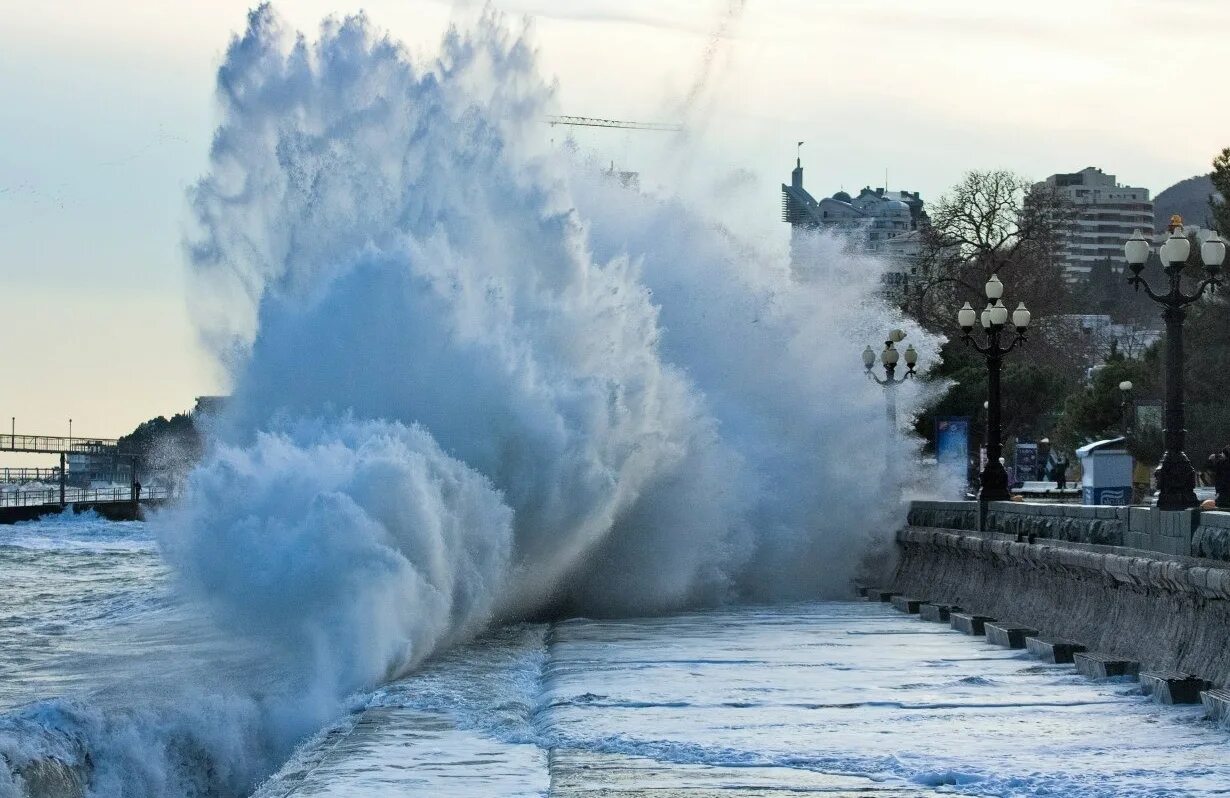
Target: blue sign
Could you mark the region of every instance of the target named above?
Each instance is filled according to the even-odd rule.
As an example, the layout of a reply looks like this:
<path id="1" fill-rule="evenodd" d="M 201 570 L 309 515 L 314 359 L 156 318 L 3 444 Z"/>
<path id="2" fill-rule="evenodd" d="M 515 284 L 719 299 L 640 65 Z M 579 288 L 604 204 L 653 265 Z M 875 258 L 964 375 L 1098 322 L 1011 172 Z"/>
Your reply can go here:
<path id="1" fill-rule="evenodd" d="M 1083 486 L 1082 504 L 1100 506 L 1122 506 L 1130 504 L 1132 493 L 1132 486 L 1100 487 Z"/>
<path id="2" fill-rule="evenodd" d="M 1038 463 L 1038 448 L 1036 443 L 1017 442 L 1014 451 L 1014 457 L 1017 476 L 1022 482 L 1035 479 Z"/>
<path id="3" fill-rule="evenodd" d="M 936 429 L 936 454 L 938 463 L 944 466 L 961 468 L 962 473 L 969 465 L 969 427 L 970 419 L 966 417 L 937 417 L 935 421 Z"/>

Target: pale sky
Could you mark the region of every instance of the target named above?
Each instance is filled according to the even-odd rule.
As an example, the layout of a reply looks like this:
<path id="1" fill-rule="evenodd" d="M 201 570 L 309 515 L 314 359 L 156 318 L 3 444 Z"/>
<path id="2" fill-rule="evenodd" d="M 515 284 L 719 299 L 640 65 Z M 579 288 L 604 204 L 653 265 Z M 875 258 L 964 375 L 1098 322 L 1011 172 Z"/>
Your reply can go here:
<path id="1" fill-rule="evenodd" d="M 1041 0 L 1013 4 L 975 0 L 746 0 L 743 13 L 728 24 L 702 104 L 707 122 L 693 154 L 710 184 L 740 184 L 732 202 L 752 233 L 784 238 L 777 189 L 793 165 L 795 142 L 803 139 L 808 187 L 817 195 L 885 183 L 935 199 L 967 169 L 1008 168 L 1036 178 L 1093 165 L 1155 191 L 1207 169 L 1214 153 L 1230 143 L 1230 108 L 1219 95 L 1230 12 L 1226 0 Z M 212 80 L 230 35 L 242 27 L 249 3 L 232 0 L 0 0 L 0 301 L 6 321 L 0 377 L 0 420 L 16 416 L 18 432 L 64 434 L 71 416 L 75 435 L 116 436 L 148 417 L 188 409 L 194 396 L 220 390 L 219 376 L 198 347 L 186 310 L 182 237 L 187 219 L 185 189 L 203 172 L 215 115 Z M 560 82 L 561 111 L 571 114 L 666 122 L 697 78 L 704 53 L 735 0 L 506 0 L 494 6 L 534 17 L 543 64 Z M 296 26 L 313 32 L 323 15 L 361 10 L 418 53 L 430 54 L 449 20 L 476 6 L 426 0 L 296 0 L 274 4 Z M 580 133 L 577 140 L 656 186 L 652 134 Z M 731 217 L 731 208 L 714 208 L 716 217 Z"/>

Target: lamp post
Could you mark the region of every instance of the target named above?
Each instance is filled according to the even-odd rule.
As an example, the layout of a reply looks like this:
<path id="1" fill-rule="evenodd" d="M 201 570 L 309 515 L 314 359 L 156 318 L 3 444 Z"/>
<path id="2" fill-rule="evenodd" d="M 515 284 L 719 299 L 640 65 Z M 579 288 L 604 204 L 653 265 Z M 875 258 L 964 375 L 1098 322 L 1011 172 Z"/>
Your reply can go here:
<path id="1" fill-rule="evenodd" d="M 897 429 L 896 388 L 907 380 L 916 376 L 917 352 L 911 344 L 903 353 L 895 347 L 905 338 L 906 333 L 898 328 L 890 331 L 879 357 L 884 373 L 883 379 L 874 372 L 876 355 L 872 347 L 867 346 L 862 354 L 863 362 L 868 377 L 885 388 L 886 404 L 886 416 L 888 428 L 886 439 L 886 479 L 892 484 L 897 484 L 894 475 L 896 462 L 891 444 Z M 903 355 L 906 371 L 901 377 L 895 377 L 896 368 Z"/>
<path id="2" fill-rule="evenodd" d="M 1125 256 L 1132 275 L 1127 280 L 1138 291 L 1143 287 L 1150 298 L 1161 306 L 1166 329 L 1166 372 L 1164 453 L 1155 474 L 1159 492 L 1157 507 L 1161 510 L 1184 510 L 1198 505 L 1195 493 L 1196 473 L 1185 452 L 1183 361 L 1184 355 L 1183 326 L 1187 306 L 1199 299 L 1208 289 L 1211 293 L 1221 284 L 1220 271 L 1226 255 L 1226 245 L 1216 234 L 1201 246 L 1201 257 L 1208 276 L 1189 294 L 1182 289 L 1181 274 L 1190 253 L 1190 241 L 1182 233 L 1182 219 L 1175 216 L 1170 226 L 1171 234 L 1158 250 L 1166 278 L 1165 291 L 1158 293 L 1141 275 L 1151 252 L 1150 242 L 1138 230 L 1125 244 Z"/>
<path id="3" fill-rule="evenodd" d="M 1119 407 L 1120 417 L 1120 425 L 1121 437 L 1127 438 L 1130 423 L 1128 413 L 1133 398 L 1132 393 L 1134 386 L 1132 382 L 1126 380 L 1119 383 L 1119 389 L 1121 393 L 1121 398 Z"/>
<path id="4" fill-rule="evenodd" d="M 964 342 L 986 357 L 988 372 L 988 388 L 986 437 L 987 461 L 980 478 L 979 502 L 983 511 L 987 502 L 1010 500 L 1007 472 L 1000 461 L 1002 454 L 1001 408 L 1001 369 L 1003 357 L 1026 341 L 1025 334 L 1032 317 L 1022 301 L 1011 314 L 1002 299 L 1005 286 L 994 273 L 984 287 L 988 305 L 978 314 L 967 301 L 958 313 L 958 323 L 961 328 Z M 976 323 L 982 327 L 985 343 L 979 343 L 972 334 Z M 1010 316 L 1015 333 L 1009 333 L 1010 342 L 1003 344 L 1005 328 Z"/>

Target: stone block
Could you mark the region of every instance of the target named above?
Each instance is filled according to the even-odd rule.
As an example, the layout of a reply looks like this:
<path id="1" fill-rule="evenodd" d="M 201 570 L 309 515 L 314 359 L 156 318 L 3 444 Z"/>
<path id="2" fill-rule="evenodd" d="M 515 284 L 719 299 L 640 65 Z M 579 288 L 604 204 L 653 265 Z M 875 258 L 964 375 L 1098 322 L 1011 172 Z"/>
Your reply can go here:
<path id="1" fill-rule="evenodd" d="M 927 621 L 945 623 L 950 623 L 950 614 L 953 612 L 959 612 L 962 608 L 951 605 L 926 603 L 919 606 L 919 614 L 921 619 Z"/>
<path id="2" fill-rule="evenodd" d="M 1142 692 L 1153 697 L 1156 702 L 1163 704 L 1192 704 L 1201 703 L 1200 693 L 1208 687 L 1208 683 L 1197 677 L 1182 673 L 1165 671 L 1155 671 L 1153 672 L 1140 672 L 1139 677 Z"/>
<path id="3" fill-rule="evenodd" d="M 1131 559 L 1129 566 L 1129 572 L 1132 582 L 1139 586 L 1147 586 L 1149 583 L 1149 576 L 1148 571 L 1151 560 L 1137 557 Z"/>
<path id="4" fill-rule="evenodd" d="M 1192 567 L 1187 570 L 1187 578 L 1189 589 L 1203 596 L 1213 597 L 1208 587 L 1208 575 L 1209 569 L 1201 566 Z"/>
<path id="5" fill-rule="evenodd" d="M 1061 664 L 1073 663 L 1075 654 L 1084 651 L 1086 646 L 1068 641 L 1056 640 L 1049 640 L 1034 636 L 1028 636 L 1025 641 L 1025 646 L 1031 655 L 1050 663 Z"/>
<path id="6" fill-rule="evenodd" d="M 1132 532 L 1148 535 L 1157 531 L 1160 512 L 1150 508 L 1134 507 L 1129 510 L 1129 527 Z"/>
<path id="7" fill-rule="evenodd" d="M 892 606 L 901 612 L 909 614 L 918 614 L 920 605 L 926 603 L 921 600 L 899 595 L 894 595 L 891 599 Z"/>
<path id="8" fill-rule="evenodd" d="M 999 646 L 1014 649 L 1025 649 L 1025 638 L 1038 635 L 1038 631 L 1027 627 L 1006 623 L 997 623 L 986 622 L 985 627 L 985 633 L 988 643 Z"/>
<path id="9" fill-rule="evenodd" d="M 1137 677 L 1141 668 L 1139 662 L 1118 657 L 1109 656 L 1090 652 L 1073 653 L 1073 661 L 1078 671 L 1087 678 L 1096 679 L 1102 679 L 1118 677 Z"/>
<path id="10" fill-rule="evenodd" d="M 1209 568 L 1206 574 L 1206 581 L 1209 592 L 1215 597 L 1224 599 L 1230 597 L 1230 571 L 1222 568 Z"/>
<path id="11" fill-rule="evenodd" d="M 891 602 L 893 597 L 899 595 L 899 594 L 893 591 L 878 589 L 872 589 L 867 594 L 867 598 L 869 601 L 873 601 L 885 603 Z"/>
<path id="12" fill-rule="evenodd" d="M 1230 690 L 1216 688 L 1204 691 L 1200 695 L 1201 701 L 1205 707 L 1208 718 L 1223 725 L 1230 716 Z"/>
<path id="13" fill-rule="evenodd" d="M 980 636 L 985 634 L 985 624 L 989 621 L 994 621 L 995 619 L 987 616 L 958 612 L 950 612 L 950 624 L 951 628 L 968 635 Z"/>

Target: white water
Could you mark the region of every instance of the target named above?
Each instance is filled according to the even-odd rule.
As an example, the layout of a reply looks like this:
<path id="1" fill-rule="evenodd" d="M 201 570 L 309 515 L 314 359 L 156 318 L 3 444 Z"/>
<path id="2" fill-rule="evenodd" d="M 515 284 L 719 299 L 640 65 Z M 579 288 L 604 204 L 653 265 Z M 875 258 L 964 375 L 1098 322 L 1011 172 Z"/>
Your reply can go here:
<path id="1" fill-rule="evenodd" d="M 493 13 L 445 36 L 438 55 L 414 58 L 362 18 L 326 22 L 315 39 L 295 35 L 266 7 L 255 11 L 218 72 L 221 115 L 208 172 L 192 192 L 192 299 L 202 336 L 231 374 L 235 394 L 205 463 L 191 475 L 183 504 L 155 521 L 156 538 L 189 606 L 210 609 L 208 642 L 256 650 L 194 697 L 194 682 L 156 697 L 138 694 L 120 726 L 94 710 L 69 735 L 111 779 L 95 783 L 96 795 L 240 794 L 305 736 L 348 708 L 353 692 L 371 689 L 492 623 L 544 613 L 651 614 L 701 604 L 838 595 L 870 543 L 888 533 L 895 508 L 880 481 L 885 446 L 911 445 L 884 435 L 882 396 L 858 368 L 858 352 L 899 322 L 873 294 L 882 265 L 819 240 L 815 281 L 798 282 L 780 253 L 761 251 L 708 221 L 705 205 L 630 192 L 613 183 L 584 154 L 551 148 L 543 117 L 557 110 L 529 39 Z M 193 665 L 146 663 L 148 671 L 211 671 L 211 655 L 197 653 Z M 912 328 L 911 339 L 927 358 L 936 343 Z M 54 737 L 67 723 L 55 717 L 40 722 Z"/>
<path id="2" fill-rule="evenodd" d="M 170 595 L 148 527 L 84 515 L 0 528 L 4 633 L 0 640 L 0 748 L 10 763 L 57 754 L 70 760 L 87 747 L 94 761 L 94 795 L 242 795 L 283 758 L 288 764 L 259 796 L 307 795 L 540 796 L 597 772 L 613 788 L 758 790 L 757 794 L 907 794 L 1141 796 L 1222 795 L 1229 780 L 1225 731 L 1202 719 L 1201 707 L 1158 707 L 1132 683 L 1085 681 L 1069 666 L 1050 666 L 876 604 L 815 602 L 684 612 L 665 617 L 510 625 L 448 650 L 410 675 L 347 702 L 363 714 L 334 724 L 345 735 L 306 744 L 292 755 L 277 738 L 292 729 L 274 722 L 290 703 L 266 700 L 290 671 L 281 663 L 272 668 L 264 690 L 244 699 L 235 687 L 253 682 L 252 652 L 219 634 Z"/>

